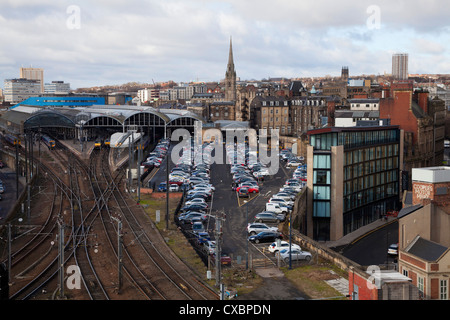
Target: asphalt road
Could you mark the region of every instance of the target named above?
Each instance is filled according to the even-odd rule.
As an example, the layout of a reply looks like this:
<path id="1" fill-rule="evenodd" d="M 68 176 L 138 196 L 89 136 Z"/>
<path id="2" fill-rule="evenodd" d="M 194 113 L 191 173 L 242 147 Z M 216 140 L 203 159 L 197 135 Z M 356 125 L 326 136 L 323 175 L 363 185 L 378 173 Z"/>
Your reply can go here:
<path id="1" fill-rule="evenodd" d="M 389 245 L 398 242 L 398 221 L 394 219 L 391 223 L 365 236 L 353 244 L 348 246 L 343 250 L 342 255 L 363 266 L 392 264 L 396 262 L 394 257 L 388 256 L 387 252 Z"/>

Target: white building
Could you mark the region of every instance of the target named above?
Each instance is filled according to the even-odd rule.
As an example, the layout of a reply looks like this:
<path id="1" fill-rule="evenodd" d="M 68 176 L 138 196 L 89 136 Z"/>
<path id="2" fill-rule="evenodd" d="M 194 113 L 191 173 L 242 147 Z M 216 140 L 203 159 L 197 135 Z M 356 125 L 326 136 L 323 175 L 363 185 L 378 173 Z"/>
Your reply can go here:
<path id="1" fill-rule="evenodd" d="M 64 81 L 53 81 L 50 83 L 46 83 L 44 86 L 44 93 L 47 94 L 69 94 L 70 92 L 70 84 L 68 83 L 64 83 Z"/>
<path id="2" fill-rule="evenodd" d="M 379 111 L 379 99 L 349 99 L 348 101 L 350 105 L 350 110 L 355 111 Z"/>
<path id="3" fill-rule="evenodd" d="M 41 84 L 39 80 L 33 80 L 21 78 L 17 79 L 6 79 L 4 82 L 4 101 L 12 104 L 16 104 L 21 102 L 31 97 L 36 97 L 40 95 L 41 89 Z"/>

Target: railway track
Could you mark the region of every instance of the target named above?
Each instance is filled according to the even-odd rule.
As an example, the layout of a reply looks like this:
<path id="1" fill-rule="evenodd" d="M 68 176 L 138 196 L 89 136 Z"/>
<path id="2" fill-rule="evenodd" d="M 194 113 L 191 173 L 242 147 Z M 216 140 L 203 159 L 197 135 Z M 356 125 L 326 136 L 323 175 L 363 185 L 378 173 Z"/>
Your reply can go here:
<path id="1" fill-rule="evenodd" d="M 76 265 L 80 273 L 83 287 L 77 294 L 80 299 L 105 300 L 116 298 L 122 299 L 122 293 L 131 299 L 170 300 L 199 300 L 218 299 L 218 295 L 191 274 L 187 276 L 177 270 L 181 262 L 166 252 L 168 248 L 162 239 L 158 242 L 148 231 L 143 229 L 141 220 L 143 212 L 130 197 L 124 195 L 121 185 L 125 173 L 122 169 L 112 174 L 107 161 L 108 150 L 94 151 L 88 165 L 57 143 L 57 148 L 51 151 L 59 163 L 68 163 L 68 170 L 54 170 L 47 164 L 39 163 L 40 168 L 53 183 L 53 191 L 52 204 L 45 223 L 37 232 L 35 237 L 20 249 L 14 252 L 14 263 L 16 267 L 21 263 L 30 262 L 30 253 L 44 251 L 43 246 L 48 235 L 56 236 L 58 223 L 65 224 L 65 230 L 70 230 L 65 236 L 63 243 L 64 266 Z M 53 249 L 47 258 L 33 264 L 34 273 L 29 275 L 32 279 L 13 292 L 9 299 L 31 299 L 46 288 L 61 284 L 61 277 L 55 282 L 61 269 L 57 250 Z M 101 267 L 106 265 L 109 269 L 109 274 Z M 96 255 L 100 247 L 103 255 Z M 152 229 L 153 234 L 159 232 Z"/>

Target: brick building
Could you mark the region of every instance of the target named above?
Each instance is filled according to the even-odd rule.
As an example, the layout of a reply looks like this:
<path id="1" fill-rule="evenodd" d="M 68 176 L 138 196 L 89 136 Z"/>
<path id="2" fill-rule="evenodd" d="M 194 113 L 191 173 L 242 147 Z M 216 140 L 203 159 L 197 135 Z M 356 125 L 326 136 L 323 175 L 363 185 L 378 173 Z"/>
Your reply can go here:
<path id="1" fill-rule="evenodd" d="M 350 266 L 349 273 L 349 294 L 352 300 L 419 300 L 419 294 L 417 288 L 412 284 L 412 280 L 399 272 L 391 270 L 381 270 L 374 265 L 366 270 L 361 270 Z"/>
<path id="2" fill-rule="evenodd" d="M 389 93 L 385 93 L 385 98 L 381 98 L 379 104 L 379 116 L 383 119 L 390 119 L 392 125 L 397 125 L 405 132 L 404 143 L 404 161 L 402 169 L 403 179 L 403 189 L 411 189 L 410 177 L 412 168 L 417 168 L 441 165 L 443 160 L 444 150 L 445 126 L 445 106 L 443 101 L 438 99 L 429 99 L 428 92 L 421 90 L 414 91 L 412 81 L 398 81 L 391 84 Z"/>
<path id="3" fill-rule="evenodd" d="M 412 279 L 412 283 L 418 288 L 421 298 L 435 300 L 449 300 L 450 252 L 450 210 L 450 167 L 430 167 L 428 168 L 417 168 L 412 170 L 412 204 L 403 208 L 399 214 L 399 249 L 398 268 L 402 274 Z"/>

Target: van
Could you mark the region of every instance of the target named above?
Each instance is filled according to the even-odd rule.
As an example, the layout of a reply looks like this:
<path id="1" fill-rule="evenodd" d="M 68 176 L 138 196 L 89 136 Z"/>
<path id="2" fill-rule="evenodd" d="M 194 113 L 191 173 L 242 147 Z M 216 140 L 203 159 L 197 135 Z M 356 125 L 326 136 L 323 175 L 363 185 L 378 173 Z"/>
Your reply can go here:
<path id="1" fill-rule="evenodd" d="M 266 211 L 270 211 L 274 212 L 278 214 L 282 213 L 285 214 L 287 213 L 287 208 L 284 208 L 280 207 L 280 205 L 276 203 L 266 203 Z"/>

